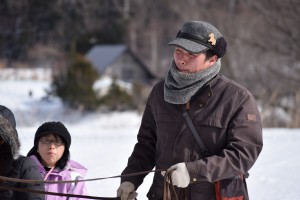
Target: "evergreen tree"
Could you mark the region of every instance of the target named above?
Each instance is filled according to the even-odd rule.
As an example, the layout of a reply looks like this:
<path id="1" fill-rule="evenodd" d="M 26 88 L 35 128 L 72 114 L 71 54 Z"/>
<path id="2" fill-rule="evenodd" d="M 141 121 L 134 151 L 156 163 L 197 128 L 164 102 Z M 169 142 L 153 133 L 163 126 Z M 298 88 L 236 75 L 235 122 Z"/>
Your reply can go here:
<path id="1" fill-rule="evenodd" d="M 93 109 L 97 107 L 97 100 L 95 91 L 93 90 L 93 86 L 94 82 L 98 79 L 98 75 L 96 70 L 93 67 L 82 55 L 77 55 L 72 58 L 72 60 L 70 65 L 67 69 L 65 73 L 61 73 L 53 77 L 52 90 L 54 94 L 62 99 L 64 103 L 72 108 L 85 110 L 89 110 Z"/>
<path id="2" fill-rule="evenodd" d="M 100 99 L 101 105 L 105 106 L 110 110 L 117 110 L 121 111 L 129 109 L 133 109 L 134 107 L 132 96 L 130 95 L 117 84 L 115 80 L 114 80 L 109 89 L 108 93 Z"/>

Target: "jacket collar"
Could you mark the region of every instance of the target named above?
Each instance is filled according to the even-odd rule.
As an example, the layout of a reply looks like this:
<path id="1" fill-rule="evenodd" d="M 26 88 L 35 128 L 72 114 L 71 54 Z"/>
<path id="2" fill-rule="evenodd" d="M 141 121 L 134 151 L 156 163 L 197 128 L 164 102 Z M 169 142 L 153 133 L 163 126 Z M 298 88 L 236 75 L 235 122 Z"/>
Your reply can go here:
<path id="1" fill-rule="evenodd" d="M 63 174 L 67 171 L 73 171 L 77 172 L 82 175 L 80 176 L 85 176 L 87 173 L 87 169 L 83 166 L 75 161 L 71 160 L 69 160 L 66 166 L 63 170 L 61 170 L 57 168 L 54 169 L 53 172 L 59 175 L 59 174 Z M 46 171 L 44 167 L 35 155 L 31 155 L 33 156 L 30 156 L 35 162 L 37 164 L 37 168 L 38 166 L 40 172 L 46 173 Z"/>
<path id="2" fill-rule="evenodd" d="M 192 98 L 190 103 L 192 107 L 197 106 L 197 108 L 201 108 L 207 105 L 210 98 L 214 95 L 213 92 L 214 87 L 217 85 L 217 81 L 220 77 L 222 75 L 218 74 L 209 82 L 195 94 Z"/>

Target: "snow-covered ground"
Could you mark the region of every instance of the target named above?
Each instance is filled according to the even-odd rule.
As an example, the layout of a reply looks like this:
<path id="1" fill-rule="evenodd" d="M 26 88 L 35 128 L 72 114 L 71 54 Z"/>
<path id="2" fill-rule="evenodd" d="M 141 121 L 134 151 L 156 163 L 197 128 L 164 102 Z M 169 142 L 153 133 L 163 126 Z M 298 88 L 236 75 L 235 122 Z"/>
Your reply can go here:
<path id="1" fill-rule="evenodd" d="M 66 125 L 72 135 L 71 154 L 71 158 L 81 163 L 89 169 L 87 178 L 95 178 L 119 175 L 125 166 L 128 158 L 136 141 L 136 135 L 140 124 L 141 116 L 134 112 L 81 114 L 70 110 L 66 110 L 58 99 L 41 100 L 45 95 L 45 89 L 49 87 L 49 83 L 42 80 L 25 80 L 21 81 L 11 80 L 0 80 L 0 104 L 8 107 L 15 113 L 17 122 L 17 127 L 22 145 L 21 150 L 22 155 L 27 153 L 33 144 L 34 134 L 39 125 L 45 121 L 60 120 Z M 248 187 L 251 200 L 266 200 L 283 199 L 296 200 L 300 199 L 300 192 L 298 188 L 298 181 L 300 177 L 298 170 L 300 167 L 300 156 L 297 149 L 300 145 L 300 129 L 285 129 L 273 128 L 273 129 L 263 129 L 264 141 L 264 148 L 257 162 L 250 171 L 250 176 L 248 180 Z M 97 196 L 106 196 L 111 197 L 115 196 L 120 180 L 117 178 L 99 181 L 89 182 L 87 184 L 90 195 Z M 152 174 L 149 174 L 142 185 L 137 191 L 139 194 L 138 199 L 145 200 L 147 192 L 151 183 Z M 33 93 L 29 97 L 29 91 Z"/>

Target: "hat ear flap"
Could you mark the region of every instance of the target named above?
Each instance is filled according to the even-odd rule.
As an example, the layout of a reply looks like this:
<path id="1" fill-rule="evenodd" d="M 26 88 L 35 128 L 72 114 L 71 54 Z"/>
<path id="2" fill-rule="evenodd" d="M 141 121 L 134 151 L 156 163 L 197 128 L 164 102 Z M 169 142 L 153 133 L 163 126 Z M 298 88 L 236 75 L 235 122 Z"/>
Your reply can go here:
<path id="1" fill-rule="evenodd" d="M 176 36 L 177 39 L 180 35 L 181 33 L 181 30 L 179 30 Z"/>
<path id="2" fill-rule="evenodd" d="M 227 47 L 227 43 L 224 37 L 221 37 L 217 39 L 216 44 L 216 46 L 215 44 L 212 50 L 219 58 L 223 57 L 225 55 Z"/>

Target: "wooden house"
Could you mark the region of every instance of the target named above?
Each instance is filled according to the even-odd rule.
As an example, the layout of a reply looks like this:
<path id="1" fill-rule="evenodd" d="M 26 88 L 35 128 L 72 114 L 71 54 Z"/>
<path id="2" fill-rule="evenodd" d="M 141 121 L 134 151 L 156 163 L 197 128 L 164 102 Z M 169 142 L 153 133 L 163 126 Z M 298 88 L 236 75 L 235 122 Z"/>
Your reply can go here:
<path id="1" fill-rule="evenodd" d="M 101 75 L 107 75 L 113 78 L 116 78 L 123 81 L 129 82 L 140 81 L 138 82 L 148 83 L 155 78 L 152 74 L 148 69 L 127 46 L 122 44 L 116 45 L 96 45 L 87 52 L 86 57 L 93 65 Z"/>

